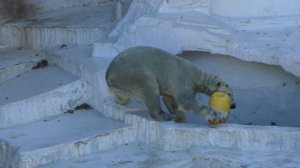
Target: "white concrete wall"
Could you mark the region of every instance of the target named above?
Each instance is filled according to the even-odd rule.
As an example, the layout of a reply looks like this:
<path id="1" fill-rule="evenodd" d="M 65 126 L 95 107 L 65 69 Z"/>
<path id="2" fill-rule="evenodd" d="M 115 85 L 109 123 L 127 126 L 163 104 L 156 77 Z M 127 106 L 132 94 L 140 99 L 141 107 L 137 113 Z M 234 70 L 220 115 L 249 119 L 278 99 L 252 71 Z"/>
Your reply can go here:
<path id="1" fill-rule="evenodd" d="M 300 1 L 298 0 L 244 0 L 213 0 L 211 1 L 210 10 L 211 14 L 227 17 L 262 17 L 260 16 L 267 17 L 271 17 L 290 16 L 299 15 L 300 13 Z"/>
<path id="2" fill-rule="evenodd" d="M 162 13 L 175 13 L 189 11 L 195 11 L 200 12 L 204 14 L 209 14 L 211 0 L 174 0 L 170 0 L 168 1 L 164 1 L 162 5 L 159 8 L 159 12 Z"/>
<path id="3" fill-rule="evenodd" d="M 299 69 L 300 58 L 298 54 L 300 50 L 299 36 L 300 32 L 300 15 L 299 8 L 300 2 L 292 0 L 285 1 L 275 0 L 270 0 L 259 3 L 258 1 L 231 1 L 189 0 L 185 1 L 173 0 L 150 0 L 146 2 L 141 0 L 134 0 L 131 5 L 127 14 L 119 23 L 114 31 L 112 32 L 110 37 L 116 41 L 113 45 L 99 44 L 95 44 L 93 56 L 116 56 L 114 54 L 132 46 L 145 45 L 161 48 L 175 54 L 179 53 L 184 50 L 208 51 L 212 53 L 216 53 L 230 55 L 243 60 L 260 62 L 272 65 L 278 65 L 295 75 L 300 76 L 300 67 Z M 113 52 L 104 52 L 103 47 L 108 51 L 109 45 Z"/>
<path id="4" fill-rule="evenodd" d="M 283 126 L 300 127 L 299 119 L 300 115 L 299 111 L 300 107 L 299 101 L 300 97 L 300 78 L 290 74 L 278 66 L 269 65 L 253 62 L 246 62 L 229 56 L 205 53 L 206 52 L 189 52 L 182 55 L 202 69 L 216 74 L 229 83 L 234 91 L 234 99 L 238 107 L 232 111 L 228 122 L 238 124 L 261 125 L 265 125 L 269 126 L 275 124 L 278 126 Z M 190 122 L 200 123 L 201 118 L 194 115 L 189 116 Z M 207 97 L 200 95 L 200 101 L 207 102 Z"/>
<path id="5" fill-rule="evenodd" d="M 115 39 L 119 36 L 138 19 L 143 16 L 146 15 L 151 15 L 157 13 L 159 9 L 159 7 L 163 2 L 165 0 L 132 0 L 132 1 L 127 13 L 126 14 L 120 21 L 110 35 L 110 38 Z"/>

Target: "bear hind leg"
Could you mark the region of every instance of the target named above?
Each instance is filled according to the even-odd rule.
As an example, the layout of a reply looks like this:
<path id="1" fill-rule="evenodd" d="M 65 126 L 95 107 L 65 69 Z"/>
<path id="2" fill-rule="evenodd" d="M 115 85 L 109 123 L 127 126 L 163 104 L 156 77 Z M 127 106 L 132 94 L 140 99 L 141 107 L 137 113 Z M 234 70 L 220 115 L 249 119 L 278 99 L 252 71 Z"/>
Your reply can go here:
<path id="1" fill-rule="evenodd" d="M 130 98 L 127 97 L 123 95 L 122 96 L 120 95 L 115 95 L 115 102 L 118 104 L 122 105 L 126 105 L 130 103 Z"/>
<path id="2" fill-rule="evenodd" d="M 163 95 L 163 101 L 166 106 L 166 107 L 171 114 L 174 115 L 175 122 L 181 123 L 185 123 L 186 121 L 186 119 L 184 113 L 182 111 L 178 110 L 178 106 L 173 96 L 167 95 Z"/>
<path id="3" fill-rule="evenodd" d="M 130 99 L 125 92 L 115 89 L 110 88 L 112 89 L 110 90 L 114 93 L 115 97 L 115 102 L 118 104 L 122 105 L 126 105 L 130 103 Z"/>

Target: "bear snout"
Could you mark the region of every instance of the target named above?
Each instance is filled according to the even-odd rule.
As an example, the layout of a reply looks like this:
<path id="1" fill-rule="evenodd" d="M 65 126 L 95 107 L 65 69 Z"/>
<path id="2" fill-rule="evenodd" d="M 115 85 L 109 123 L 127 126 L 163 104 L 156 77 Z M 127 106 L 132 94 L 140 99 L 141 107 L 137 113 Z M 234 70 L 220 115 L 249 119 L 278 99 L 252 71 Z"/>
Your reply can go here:
<path id="1" fill-rule="evenodd" d="M 235 104 L 231 104 L 230 109 L 235 109 L 236 108 L 236 104 L 234 103 Z"/>

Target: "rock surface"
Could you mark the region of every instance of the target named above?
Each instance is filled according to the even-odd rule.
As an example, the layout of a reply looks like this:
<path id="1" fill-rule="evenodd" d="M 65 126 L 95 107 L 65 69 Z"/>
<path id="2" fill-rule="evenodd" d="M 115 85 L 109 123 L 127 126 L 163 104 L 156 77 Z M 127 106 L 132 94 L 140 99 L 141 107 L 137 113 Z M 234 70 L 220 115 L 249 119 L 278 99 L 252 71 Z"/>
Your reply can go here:
<path id="1" fill-rule="evenodd" d="M 229 55 L 243 60 L 259 62 L 272 65 L 278 65 L 295 75 L 300 76 L 300 58 L 298 54 L 300 49 L 299 37 L 300 33 L 300 13 L 297 7 L 293 5 L 295 1 L 291 0 L 286 2 L 275 0 L 273 8 L 267 6 L 271 1 L 261 3 L 253 1 L 229 3 L 222 1 L 214 1 L 192 0 L 181 2 L 176 0 L 172 1 L 133 1 L 132 5 L 127 14 L 115 29 L 111 35 L 118 38 L 111 49 L 119 52 L 130 47 L 140 45 L 148 45 L 164 49 L 174 54 L 178 54 L 184 50 L 207 51 L 214 53 Z M 94 56 L 103 56 L 106 54 L 100 52 L 104 45 L 95 45 Z M 244 7 L 248 5 L 252 6 L 250 13 L 245 13 Z M 219 7 L 224 3 L 228 4 L 223 8 Z M 255 8 L 256 3 L 262 5 Z M 129 26 L 128 23 L 134 23 Z"/>
<path id="2" fill-rule="evenodd" d="M 130 0 L 92 0 L 55 0 L 51 1 L 41 0 L 32 0 L 41 8 L 40 15 L 20 20 L 14 20 L 1 26 L 0 33 L 0 168 L 100 167 L 235 167 L 239 168 L 252 167 L 299 167 L 300 161 L 299 103 L 299 84 L 300 78 L 286 72 L 274 65 L 278 65 L 299 76 L 298 58 L 299 46 L 299 12 L 296 0 L 267 0 L 263 2 L 254 0 L 133 0 L 128 13 L 120 20 Z M 188 116 L 189 123 L 181 124 L 170 122 L 158 122 L 151 120 L 143 105 L 137 101 L 125 107 L 115 104 L 105 82 L 105 71 L 116 54 L 127 48 L 136 45 L 148 45 L 155 46 L 176 54 L 186 50 L 203 51 L 222 54 L 210 54 L 206 52 L 183 52 L 181 56 L 188 59 L 205 70 L 216 73 L 230 83 L 234 90 L 239 107 L 230 116 L 229 123 L 216 127 L 209 127 L 205 121 L 199 121 L 199 116 Z M 38 69 L 33 68 L 42 59 L 46 59 L 49 65 Z M 21 46 L 42 50 L 38 52 L 22 48 Z M 98 28 L 102 30 L 109 27 L 108 31 L 99 32 Z M 205 97 L 199 95 L 200 101 L 205 101 Z M 74 110 L 89 107 L 94 109 Z M 18 47 L 7 50 L 7 46 Z M 98 40 L 104 40 L 99 43 L 92 44 Z M 115 22 L 120 21 L 114 29 Z M 246 5 L 250 10 L 244 10 Z"/>

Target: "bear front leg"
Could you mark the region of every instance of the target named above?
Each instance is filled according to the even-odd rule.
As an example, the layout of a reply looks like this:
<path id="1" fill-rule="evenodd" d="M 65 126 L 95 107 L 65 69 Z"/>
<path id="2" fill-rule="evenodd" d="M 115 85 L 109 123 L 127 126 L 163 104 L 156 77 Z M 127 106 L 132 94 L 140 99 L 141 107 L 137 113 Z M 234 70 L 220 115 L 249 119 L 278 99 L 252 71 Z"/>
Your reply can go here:
<path id="1" fill-rule="evenodd" d="M 167 121 L 171 120 L 171 115 L 168 114 L 163 112 L 161 109 L 160 104 L 160 95 L 157 93 L 152 92 L 148 91 L 143 94 L 143 98 L 142 99 L 148 110 L 150 114 L 151 118 L 157 121 Z"/>
<path id="2" fill-rule="evenodd" d="M 227 112 L 217 111 L 212 108 L 208 106 L 199 104 L 194 98 L 189 98 L 181 101 L 184 108 L 192 112 L 201 116 L 208 121 L 215 121 L 222 122 L 222 123 L 226 121 L 229 113 Z"/>
<path id="3" fill-rule="evenodd" d="M 204 109 L 201 112 L 203 116 L 204 114 L 204 118 L 208 121 L 214 123 L 222 123 L 226 122 L 229 113 L 228 112 L 224 112 L 215 110 L 209 106 L 205 106 L 203 104 L 201 108 Z"/>
<path id="4" fill-rule="evenodd" d="M 176 101 L 173 96 L 167 95 L 163 95 L 163 101 L 166 106 L 166 107 L 171 114 L 172 115 L 174 115 L 174 117 L 172 116 L 173 117 L 175 122 L 181 123 L 185 123 L 186 121 L 186 119 L 184 113 L 182 111 L 178 110 L 178 105 L 177 105 Z"/>

